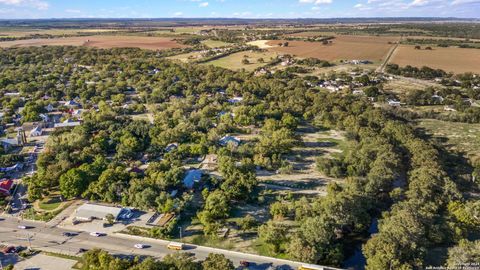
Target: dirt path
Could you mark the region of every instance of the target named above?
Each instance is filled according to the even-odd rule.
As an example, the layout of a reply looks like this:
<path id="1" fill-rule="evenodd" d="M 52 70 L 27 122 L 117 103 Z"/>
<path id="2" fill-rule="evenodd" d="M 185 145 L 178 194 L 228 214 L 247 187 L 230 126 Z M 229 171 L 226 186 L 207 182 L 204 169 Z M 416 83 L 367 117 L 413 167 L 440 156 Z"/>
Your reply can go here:
<path id="1" fill-rule="evenodd" d="M 391 58 L 396 50 L 400 44 L 401 41 L 403 37 L 390 49 L 390 50 L 387 55 L 387 56 L 380 66 L 377 68 L 376 72 L 380 73 L 384 73 L 384 71 Z"/>

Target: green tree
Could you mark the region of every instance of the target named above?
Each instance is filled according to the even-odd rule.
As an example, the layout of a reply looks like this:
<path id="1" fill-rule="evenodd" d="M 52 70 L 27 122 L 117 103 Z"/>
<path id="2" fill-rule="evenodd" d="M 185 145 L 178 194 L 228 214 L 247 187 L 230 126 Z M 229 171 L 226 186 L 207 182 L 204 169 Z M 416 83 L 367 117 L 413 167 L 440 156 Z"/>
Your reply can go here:
<path id="1" fill-rule="evenodd" d="M 66 198 L 74 198 L 79 196 L 88 188 L 89 182 L 86 174 L 83 170 L 76 168 L 71 169 L 61 176 L 59 181 L 61 194 Z"/>
<path id="2" fill-rule="evenodd" d="M 265 243 L 269 245 L 273 252 L 277 253 L 280 252 L 280 248 L 282 244 L 284 244 L 287 240 L 287 228 L 283 225 L 270 220 L 265 224 L 259 227 L 259 236 L 261 240 Z"/>
<path id="3" fill-rule="evenodd" d="M 202 264 L 203 268 L 203 270 L 220 270 L 218 269 L 227 270 L 234 270 L 235 268 L 232 261 L 231 261 L 224 256 L 226 255 L 220 254 L 216 254 L 210 253 L 207 257 L 203 262 Z"/>

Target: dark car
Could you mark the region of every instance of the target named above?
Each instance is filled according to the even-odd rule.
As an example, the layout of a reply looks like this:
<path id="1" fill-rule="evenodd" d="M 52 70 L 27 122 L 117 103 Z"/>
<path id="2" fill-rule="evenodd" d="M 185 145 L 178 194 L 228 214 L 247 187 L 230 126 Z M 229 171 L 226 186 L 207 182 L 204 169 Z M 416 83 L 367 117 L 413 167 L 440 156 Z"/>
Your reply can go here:
<path id="1" fill-rule="evenodd" d="M 81 248 L 80 248 L 78 252 L 81 253 L 87 252 L 88 250 L 89 249 Z"/>
<path id="2" fill-rule="evenodd" d="M 240 265 L 243 267 L 247 267 L 251 264 L 247 261 L 240 261 Z"/>
<path id="3" fill-rule="evenodd" d="M 16 253 L 17 251 L 17 249 L 13 246 L 9 246 L 7 247 L 6 247 L 1 251 L 5 254 L 12 253 Z"/>
<path id="4" fill-rule="evenodd" d="M 78 233 L 69 232 L 65 232 L 61 235 L 68 237 L 76 236 L 77 234 Z"/>

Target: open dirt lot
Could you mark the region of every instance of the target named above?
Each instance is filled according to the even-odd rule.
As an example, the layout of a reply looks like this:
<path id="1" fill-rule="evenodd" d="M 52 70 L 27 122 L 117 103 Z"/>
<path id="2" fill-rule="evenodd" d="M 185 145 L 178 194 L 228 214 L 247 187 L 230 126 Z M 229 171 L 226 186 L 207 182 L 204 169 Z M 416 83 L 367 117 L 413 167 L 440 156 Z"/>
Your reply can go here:
<path id="1" fill-rule="evenodd" d="M 47 39 L 39 39 L 23 40 L 0 42 L 0 47 L 16 47 L 39 46 L 48 45 L 55 46 L 84 46 L 102 48 L 110 48 L 133 47 L 145 49 L 156 50 L 187 47 L 176 42 L 168 38 L 152 37 L 126 36 L 99 36 L 74 37 Z"/>
<path id="2" fill-rule="evenodd" d="M 355 36 L 338 36 L 334 39 L 332 44 L 324 45 L 319 42 L 289 41 L 289 47 L 279 47 L 278 43 L 283 41 L 270 41 L 266 44 L 277 47 L 268 49 L 280 53 L 289 54 L 304 58 L 311 57 L 329 61 L 342 60 L 352 60 L 356 59 L 365 60 L 369 60 L 375 62 L 380 62 L 386 56 L 393 44 L 387 44 L 390 42 L 395 42 L 400 39 L 396 37 Z"/>
<path id="3" fill-rule="evenodd" d="M 425 66 L 442 69 L 449 72 L 459 73 L 470 72 L 480 73 L 480 49 L 471 49 L 448 47 L 450 48 L 433 47 L 433 50 L 415 50 L 414 46 L 410 45 L 400 45 L 394 53 L 390 61 L 392 63 L 402 66 L 410 65 L 420 67 Z"/>

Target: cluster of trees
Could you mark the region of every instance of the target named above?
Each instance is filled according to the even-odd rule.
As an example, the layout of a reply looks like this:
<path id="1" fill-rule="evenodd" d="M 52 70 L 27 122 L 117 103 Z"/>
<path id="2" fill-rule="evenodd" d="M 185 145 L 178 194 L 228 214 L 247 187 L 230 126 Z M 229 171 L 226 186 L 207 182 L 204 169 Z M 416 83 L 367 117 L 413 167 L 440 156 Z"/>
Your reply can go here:
<path id="1" fill-rule="evenodd" d="M 273 253 L 285 253 L 292 259 L 339 266 L 353 241 L 365 238 L 373 219 L 380 217 L 380 232 L 366 242 L 364 248 L 368 269 L 407 269 L 424 267 L 425 251 L 437 245 L 452 246 L 465 237 L 474 207 L 460 193 L 455 182 L 447 174 L 437 149 L 420 138 L 405 120 L 375 107 L 364 98 L 342 93 L 333 94 L 308 86 L 306 79 L 286 71 L 272 76 L 254 76 L 246 72 L 235 72 L 209 66 L 174 63 L 159 57 L 156 52 L 128 49 L 101 50 L 88 48 L 47 47 L 43 48 L 14 48 L 0 51 L 0 71 L 6 88 L 19 89 L 22 95 L 33 98 L 48 95 L 53 102 L 78 96 L 84 108 L 90 109 L 83 115 L 83 124 L 69 131 L 60 131 L 52 135 L 37 163 L 38 172 L 28 180 L 29 195 L 32 200 L 46 195 L 50 189 L 59 187 L 65 198 L 81 197 L 166 212 L 179 212 L 191 205 L 192 195 L 182 184 L 186 162 L 208 154 L 217 155 L 220 178 L 204 176 L 201 208 L 195 209 L 206 234 L 214 235 L 225 223 L 235 205 L 257 201 L 255 169 L 260 168 L 271 170 L 288 167 L 286 157 L 300 140 L 296 134 L 299 123 L 345 131 L 351 147 L 334 160 L 323 157 L 316 162 L 319 169 L 329 175 L 346 178 L 345 183 L 329 185 L 327 197 L 288 199 L 287 207 L 277 203 L 271 206 L 271 213 L 275 218 L 258 228 L 259 238 L 271 247 Z M 136 90 L 134 101 L 152 107 L 153 122 L 134 120 L 119 109 L 131 89 Z M 257 134 L 239 145 L 219 146 L 219 139 L 230 133 L 253 133 Z M 355 80 L 366 87 L 375 84 L 367 75 Z M 344 78 L 348 83 L 354 80 L 346 74 L 327 74 L 326 78 Z M 254 227 L 255 220 L 251 218 L 241 221 L 245 230 Z M 277 220 L 286 218 L 294 219 L 293 225 L 287 226 Z M 177 143 L 177 148 L 167 152 L 166 145 Z M 231 102 L 230 97 L 242 97 L 241 101 Z M 148 163 L 148 169 L 140 170 L 142 163 Z M 311 76 L 308 80 L 317 81 L 321 79 Z"/>
<path id="2" fill-rule="evenodd" d="M 424 79 L 432 79 L 445 77 L 449 77 L 452 75 L 440 69 L 433 69 L 425 66 L 421 68 L 413 67 L 409 65 L 405 66 L 406 67 L 401 67 L 396 64 L 388 64 L 386 68 L 386 72 L 389 73 L 402 76 L 409 77 Z"/>
<path id="3" fill-rule="evenodd" d="M 165 256 L 161 261 L 149 257 L 144 259 L 136 257 L 132 260 L 119 258 L 109 254 L 105 251 L 95 249 L 87 252 L 82 256 L 82 270 L 219 270 L 217 269 L 231 270 L 235 270 L 233 263 L 222 254 L 209 254 L 206 259 L 202 261 L 198 261 L 191 254 L 185 253 L 178 253 Z"/>

